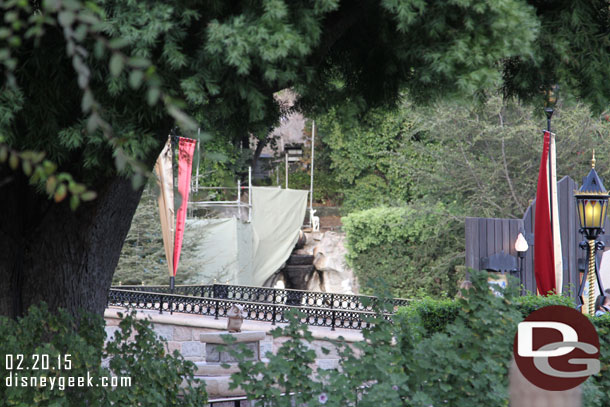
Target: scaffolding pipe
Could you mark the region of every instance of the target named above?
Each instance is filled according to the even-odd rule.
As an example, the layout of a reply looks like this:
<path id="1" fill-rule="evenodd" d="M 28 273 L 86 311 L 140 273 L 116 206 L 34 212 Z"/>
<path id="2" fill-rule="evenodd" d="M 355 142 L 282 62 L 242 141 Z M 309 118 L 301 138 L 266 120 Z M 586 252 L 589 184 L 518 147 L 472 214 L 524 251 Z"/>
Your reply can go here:
<path id="1" fill-rule="evenodd" d="M 211 205 L 218 204 L 231 204 L 235 206 L 237 206 L 237 201 L 200 201 L 196 202 L 190 202 L 190 204 L 196 205 L 209 204 L 213 204 Z"/>
<path id="2" fill-rule="evenodd" d="M 311 152 L 310 185 L 310 214 L 309 218 L 310 227 L 313 227 L 312 210 L 313 212 L 313 194 L 314 172 L 314 162 L 315 140 L 315 121 L 312 121 L 312 131 L 311 148 Z"/>
<path id="3" fill-rule="evenodd" d="M 200 156 L 200 128 L 198 128 L 197 143 L 197 161 L 196 172 L 195 189 L 194 187 L 195 192 L 198 192 L 199 186 L 199 176 Z"/>
<path id="4" fill-rule="evenodd" d="M 238 190 L 237 199 L 238 213 L 238 217 L 240 221 L 242 220 L 241 209 L 241 181 L 239 178 L 237 181 L 237 186 Z"/>
<path id="5" fill-rule="evenodd" d="M 189 205 L 199 207 L 216 207 L 214 206 L 223 207 L 236 207 L 238 206 L 236 202 L 237 201 L 203 201 L 201 202 L 190 202 Z M 250 205 L 243 205 L 243 204 L 240 206 L 244 206 L 248 207 Z"/>
<path id="6" fill-rule="evenodd" d="M 285 153 L 285 189 L 288 189 L 288 153 Z"/>
<path id="7" fill-rule="evenodd" d="M 199 188 L 203 190 L 217 190 L 215 189 L 222 190 L 226 190 L 235 189 L 238 187 L 205 187 L 203 186 Z M 242 186 L 241 189 L 248 189 L 248 187 L 246 186 Z"/>
<path id="8" fill-rule="evenodd" d="M 249 166 L 248 179 L 248 208 L 249 206 L 248 215 L 248 222 L 251 222 L 252 202 L 252 168 L 253 167 Z"/>

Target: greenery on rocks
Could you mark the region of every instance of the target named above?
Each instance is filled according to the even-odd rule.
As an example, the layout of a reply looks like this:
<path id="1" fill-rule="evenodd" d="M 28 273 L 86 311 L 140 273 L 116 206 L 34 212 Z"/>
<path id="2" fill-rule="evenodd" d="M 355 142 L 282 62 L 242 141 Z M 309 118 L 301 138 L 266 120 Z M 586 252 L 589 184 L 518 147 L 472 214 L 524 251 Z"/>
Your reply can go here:
<path id="1" fill-rule="evenodd" d="M 0 398 L 3 406 L 94 407 L 126 406 L 142 405 L 154 407 L 200 407 L 207 399 L 205 388 L 197 386 L 194 380 L 195 364 L 186 360 L 176 351 L 170 355 L 166 350 L 166 344 L 157 337 L 149 321 L 136 319 L 134 314 L 125 315 L 120 324 L 110 337 L 105 337 L 104 322 L 100 316 L 83 314 L 79 319 L 75 319 L 65 312 L 51 313 L 43 302 L 40 307 L 31 307 L 27 315 L 16 320 L 0 317 L 0 353 L 3 363 L 1 371 L 4 384 L 0 388 Z M 46 386 L 23 386 L 21 382 L 24 378 L 28 380 L 35 376 L 40 384 L 41 378 L 46 378 Z M 103 387 L 100 381 L 102 377 L 116 377 L 119 385 Z M 85 377 L 85 384 L 69 386 L 68 377 Z M 5 381 L 10 375 L 13 379 L 13 386 L 7 386 Z M 6 364 L 7 356 L 13 360 L 12 368 Z M 130 378 L 130 384 L 120 382 L 121 378 Z M 44 363 L 44 355 L 48 355 L 48 369 Z M 37 369 L 33 368 L 36 359 L 40 360 Z M 20 354 L 24 359 L 19 368 Z M 89 375 L 92 379 L 89 386 L 87 379 Z"/>

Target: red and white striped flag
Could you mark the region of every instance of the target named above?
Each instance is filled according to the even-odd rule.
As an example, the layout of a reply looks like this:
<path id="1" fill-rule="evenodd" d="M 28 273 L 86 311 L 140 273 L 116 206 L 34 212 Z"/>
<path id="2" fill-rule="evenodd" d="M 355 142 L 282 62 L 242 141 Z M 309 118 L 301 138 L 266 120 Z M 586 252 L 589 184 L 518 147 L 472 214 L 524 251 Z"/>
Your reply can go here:
<path id="1" fill-rule="evenodd" d="M 557 194 L 556 165 L 555 135 L 544 130 L 544 139 L 543 150 L 540 164 L 537 189 L 534 232 L 535 236 L 534 249 L 534 267 L 538 293 L 546 296 L 550 292 L 561 293 L 563 282 L 563 270 Z"/>

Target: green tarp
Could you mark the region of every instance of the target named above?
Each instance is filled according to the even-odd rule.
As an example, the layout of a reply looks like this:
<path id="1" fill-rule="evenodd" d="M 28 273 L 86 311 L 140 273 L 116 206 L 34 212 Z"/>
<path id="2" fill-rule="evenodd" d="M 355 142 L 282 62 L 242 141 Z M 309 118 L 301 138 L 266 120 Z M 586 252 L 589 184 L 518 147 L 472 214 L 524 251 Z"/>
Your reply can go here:
<path id="1" fill-rule="evenodd" d="M 221 219 L 187 220 L 184 243 L 188 245 L 189 263 L 195 265 L 197 272 L 189 283 L 209 284 L 214 282 L 245 285 L 260 286 L 283 265 L 290 255 L 298 239 L 298 234 L 304 220 L 306 210 L 308 191 L 274 188 L 252 187 L 252 223 L 243 223 L 235 218 Z"/>

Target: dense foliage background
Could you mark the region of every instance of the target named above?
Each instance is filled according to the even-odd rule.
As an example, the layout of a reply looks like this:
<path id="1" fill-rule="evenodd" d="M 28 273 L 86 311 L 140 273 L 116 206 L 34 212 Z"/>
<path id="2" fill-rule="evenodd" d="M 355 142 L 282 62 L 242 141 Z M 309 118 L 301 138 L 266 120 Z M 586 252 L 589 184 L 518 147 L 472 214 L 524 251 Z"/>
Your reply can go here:
<path id="1" fill-rule="evenodd" d="M 348 238 L 348 260 L 360 278 L 369 279 L 384 278 L 391 284 L 395 295 L 410 296 L 420 291 L 435 295 L 445 292 L 452 296 L 463 273 L 464 255 L 464 223 L 467 216 L 521 218 L 530 203 L 534 199 L 542 145 L 542 130 L 547 125 L 540 107 L 491 95 L 484 101 L 445 101 L 424 107 L 411 105 L 407 98 L 398 109 L 375 110 L 360 117 L 349 102 L 340 109 L 334 109 L 320 119 L 320 135 L 331 158 L 330 171 L 340 183 L 340 191 L 344 194 L 343 210 L 347 215 L 343 220 Z M 610 166 L 606 158 L 610 156 L 610 122 L 607 114 L 595 115 L 583 104 L 567 101 L 557 109 L 552 122 L 553 131 L 557 134 L 557 156 L 558 180 L 569 175 L 577 182 L 588 172 L 593 148 L 597 157 L 596 169 L 605 180 L 610 176 Z"/>

